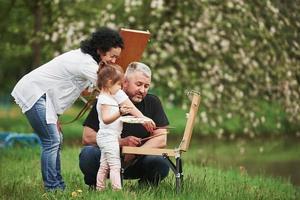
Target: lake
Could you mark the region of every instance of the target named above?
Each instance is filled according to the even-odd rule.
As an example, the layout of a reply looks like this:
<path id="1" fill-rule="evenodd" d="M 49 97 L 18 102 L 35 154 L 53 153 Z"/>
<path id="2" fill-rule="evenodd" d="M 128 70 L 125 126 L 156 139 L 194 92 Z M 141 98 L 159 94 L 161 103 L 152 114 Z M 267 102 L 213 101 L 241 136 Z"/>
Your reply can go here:
<path id="1" fill-rule="evenodd" d="M 210 166 L 223 169 L 235 169 L 250 175 L 260 175 L 280 178 L 289 181 L 296 186 L 300 186 L 300 172 L 299 168 L 300 164 L 300 138 L 276 138 L 238 139 L 233 140 L 227 139 L 198 138 L 193 137 L 190 148 L 183 156 L 185 162 L 192 163 L 197 165 Z M 167 141 L 171 143 L 170 147 L 172 148 L 172 144 L 174 145 L 179 144 L 180 138 L 171 138 Z"/>

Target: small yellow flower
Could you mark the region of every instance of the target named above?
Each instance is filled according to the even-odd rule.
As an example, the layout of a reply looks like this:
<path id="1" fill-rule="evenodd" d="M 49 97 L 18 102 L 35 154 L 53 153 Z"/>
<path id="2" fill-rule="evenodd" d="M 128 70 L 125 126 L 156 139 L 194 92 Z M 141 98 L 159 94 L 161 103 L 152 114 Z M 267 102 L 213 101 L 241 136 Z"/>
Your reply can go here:
<path id="1" fill-rule="evenodd" d="M 82 193 L 82 190 L 80 189 L 77 190 L 78 193 Z"/>
<path id="2" fill-rule="evenodd" d="M 240 166 L 239 169 L 240 169 L 240 173 L 242 176 L 247 175 L 247 171 L 245 167 L 244 166 Z"/>
<path id="3" fill-rule="evenodd" d="M 76 191 L 73 191 L 71 194 L 72 197 L 77 197 L 78 195 Z"/>
<path id="4" fill-rule="evenodd" d="M 45 193 L 41 196 L 44 198 L 48 199 L 48 197 L 47 193 Z"/>

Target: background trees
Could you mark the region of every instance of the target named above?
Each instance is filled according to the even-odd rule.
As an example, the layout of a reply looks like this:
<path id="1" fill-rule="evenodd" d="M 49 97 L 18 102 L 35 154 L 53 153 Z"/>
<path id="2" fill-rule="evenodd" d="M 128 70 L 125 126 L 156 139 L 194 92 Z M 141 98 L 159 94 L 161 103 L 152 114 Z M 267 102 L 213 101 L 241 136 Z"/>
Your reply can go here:
<path id="1" fill-rule="evenodd" d="M 202 0 L 190 1 L 168 0 L 124 0 L 102 1 L 91 0 L 87 1 L 14 0 L 9 2 L 1 0 L 1 22 L 0 26 L 1 34 L 0 85 L 2 94 L 8 94 L 18 79 L 26 73 L 60 53 L 79 46 L 81 40 L 87 37 L 96 27 L 107 26 L 118 28 L 122 27 L 145 30 L 149 30 L 152 34 L 150 43 L 144 55 L 143 61 L 151 66 L 154 72 L 153 77 L 153 91 L 161 96 L 168 103 L 181 105 L 183 93 L 188 89 L 200 90 L 203 97 L 203 108 L 200 114 L 200 123 L 204 126 L 210 127 L 206 133 L 217 133 L 220 137 L 224 134 L 235 131 L 253 136 L 257 134 L 263 134 L 272 128 L 275 132 L 295 133 L 300 135 L 299 128 L 300 114 L 300 68 L 299 64 L 300 50 L 300 24 L 299 20 L 300 6 L 299 0 L 291 2 L 276 0 L 272 1 L 268 0 L 262 1 L 256 0 L 249 2 L 241 0 L 213 1 Z"/>

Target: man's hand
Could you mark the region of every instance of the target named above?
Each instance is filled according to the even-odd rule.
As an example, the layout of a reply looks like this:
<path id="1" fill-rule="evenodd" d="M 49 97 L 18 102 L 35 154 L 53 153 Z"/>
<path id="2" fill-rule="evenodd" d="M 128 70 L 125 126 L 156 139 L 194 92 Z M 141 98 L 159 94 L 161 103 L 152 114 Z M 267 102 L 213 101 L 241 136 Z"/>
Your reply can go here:
<path id="1" fill-rule="evenodd" d="M 140 138 L 133 136 L 128 136 L 124 138 L 122 138 L 119 140 L 120 146 L 130 146 L 134 147 L 142 145 L 141 144 L 141 138 Z"/>
<path id="2" fill-rule="evenodd" d="M 129 146 L 136 147 L 141 145 L 141 138 L 140 138 L 133 136 L 128 136 L 124 138 L 122 138 L 119 140 L 120 146 Z M 131 154 L 126 154 L 124 158 L 124 161 L 125 165 L 126 165 L 135 158 L 135 155 Z"/>
<path id="3" fill-rule="evenodd" d="M 84 126 L 82 138 L 82 144 L 85 145 L 92 145 L 97 146 L 96 138 L 97 132 L 95 130 L 88 126 Z"/>

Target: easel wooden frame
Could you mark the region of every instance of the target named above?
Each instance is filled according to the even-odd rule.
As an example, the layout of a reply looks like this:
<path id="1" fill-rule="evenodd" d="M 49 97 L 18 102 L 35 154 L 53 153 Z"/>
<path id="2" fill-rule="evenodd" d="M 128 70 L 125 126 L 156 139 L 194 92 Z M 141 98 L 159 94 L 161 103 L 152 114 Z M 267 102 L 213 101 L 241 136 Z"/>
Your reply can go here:
<path id="1" fill-rule="evenodd" d="M 186 152 L 189 146 L 195 122 L 196 115 L 198 111 L 200 103 L 200 94 L 197 92 L 190 92 L 193 94 L 192 101 L 188 115 L 186 124 L 182 140 L 178 148 L 172 149 L 150 148 L 141 147 L 137 147 L 123 146 L 122 149 L 122 154 L 126 154 L 147 155 L 159 155 L 166 159 L 172 171 L 174 172 L 176 180 L 176 191 L 178 194 L 181 190 L 181 186 L 183 181 L 183 175 L 182 162 L 181 153 Z M 175 159 L 175 165 L 170 158 L 170 157 L 174 157 Z"/>

